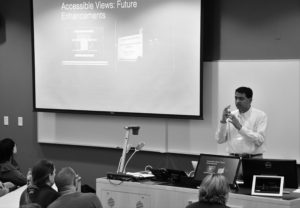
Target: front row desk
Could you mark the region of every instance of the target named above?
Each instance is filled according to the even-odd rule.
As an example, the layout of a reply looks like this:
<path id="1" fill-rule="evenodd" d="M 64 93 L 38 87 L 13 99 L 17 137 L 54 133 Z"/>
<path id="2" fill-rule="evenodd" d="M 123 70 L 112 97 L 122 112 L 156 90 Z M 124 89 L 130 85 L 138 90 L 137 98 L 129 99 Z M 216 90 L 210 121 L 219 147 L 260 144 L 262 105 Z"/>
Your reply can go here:
<path id="1" fill-rule="evenodd" d="M 174 186 L 162 185 L 152 181 L 132 182 L 112 180 L 105 178 L 98 178 L 96 181 L 96 194 L 100 199 L 104 208 L 185 208 L 190 203 L 198 200 L 198 189 L 178 187 Z M 292 193 L 286 194 L 282 197 L 272 197 L 252 196 L 248 194 L 234 193 L 230 193 L 227 205 L 233 208 L 300 208 L 300 193 Z"/>
<path id="2" fill-rule="evenodd" d="M 23 185 L 25 186 L 20 187 L 17 189 L 7 194 L 0 197 L 0 208 L 19 208 L 19 202 L 21 195 L 23 192 L 27 187 L 27 185 Z"/>
<path id="3" fill-rule="evenodd" d="M 200 154 L 197 165 L 193 177 L 175 177 L 173 181 L 173 176 L 179 175 L 184 171 L 166 169 L 162 172 L 156 169 L 150 170 L 158 181 L 164 181 L 165 183 L 150 180 L 152 179 L 138 180 L 140 182 L 131 182 L 122 178 L 111 177 L 111 173 L 107 175 L 109 179 L 105 178 L 98 178 L 96 181 L 96 188 L 97 196 L 100 198 L 104 208 L 185 208 L 189 203 L 198 201 L 198 188 L 185 188 L 188 187 L 197 187 L 207 174 L 214 173 L 224 174 L 229 184 L 232 184 L 235 191 L 230 193 L 227 205 L 233 208 L 280 208 L 284 207 L 289 208 L 300 208 L 300 193 L 294 192 L 298 187 L 297 168 L 296 160 L 262 159 L 248 159 L 237 157 L 220 155 Z M 236 180 L 239 175 L 239 171 L 242 162 L 243 180 L 243 186 L 236 186 Z M 180 182 L 184 182 L 184 188 Z M 250 187 L 254 187 L 251 193 Z M 168 176 L 168 181 L 164 176 Z M 258 193 L 260 196 L 253 195 Z M 283 189 L 284 186 L 289 189 Z"/>

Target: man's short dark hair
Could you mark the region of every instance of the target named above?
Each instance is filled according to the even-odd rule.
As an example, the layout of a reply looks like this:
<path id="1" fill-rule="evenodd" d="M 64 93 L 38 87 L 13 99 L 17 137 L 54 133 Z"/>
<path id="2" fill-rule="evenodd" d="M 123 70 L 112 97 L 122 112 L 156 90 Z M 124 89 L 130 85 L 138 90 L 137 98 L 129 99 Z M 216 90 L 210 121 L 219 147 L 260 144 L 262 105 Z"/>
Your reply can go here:
<path id="1" fill-rule="evenodd" d="M 48 182 L 49 178 L 49 175 L 54 173 L 55 168 L 53 162 L 45 159 L 41 159 L 43 160 L 39 160 L 33 167 L 32 170 L 32 174 L 33 184 L 39 187 L 43 186 L 44 185 Z"/>
<path id="2" fill-rule="evenodd" d="M 241 87 L 237 88 L 235 92 L 242 93 L 240 94 L 245 94 L 247 98 L 252 98 L 253 96 L 253 92 L 251 88 L 247 87 Z"/>
<path id="3" fill-rule="evenodd" d="M 59 191 L 62 191 L 66 186 L 75 185 L 76 174 L 74 170 L 70 167 L 64 167 L 56 174 L 55 179 L 55 183 Z"/>

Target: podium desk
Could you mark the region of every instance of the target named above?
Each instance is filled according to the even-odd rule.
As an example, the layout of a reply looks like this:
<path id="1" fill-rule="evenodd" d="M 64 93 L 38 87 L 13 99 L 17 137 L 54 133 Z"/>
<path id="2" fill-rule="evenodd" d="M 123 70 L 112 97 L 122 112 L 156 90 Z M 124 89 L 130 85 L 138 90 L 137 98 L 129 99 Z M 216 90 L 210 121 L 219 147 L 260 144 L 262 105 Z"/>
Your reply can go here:
<path id="1" fill-rule="evenodd" d="M 109 180 L 105 178 L 98 178 L 96 181 L 96 193 L 100 200 L 104 208 L 185 208 L 190 203 L 198 200 L 198 190 L 194 189 L 163 185 L 159 185 L 155 182 L 150 181 L 140 182 L 125 182 L 117 180 Z M 300 198 L 288 200 L 280 198 L 255 196 L 232 193 L 230 193 L 227 205 L 233 208 L 300 208 Z"/>

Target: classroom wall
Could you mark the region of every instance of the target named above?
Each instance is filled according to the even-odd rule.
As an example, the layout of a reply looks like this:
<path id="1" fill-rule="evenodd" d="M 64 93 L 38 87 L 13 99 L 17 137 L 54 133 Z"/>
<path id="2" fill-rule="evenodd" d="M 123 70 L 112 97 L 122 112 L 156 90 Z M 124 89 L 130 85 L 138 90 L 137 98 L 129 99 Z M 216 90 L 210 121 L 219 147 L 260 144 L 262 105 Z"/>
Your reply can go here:
<path id="1" fill-rule="evenodd" d="M 46 158 L 53 160 L 58 168 L 68 165 L 74 167 L 83 178 L 83 182 L 95 187 L 95 178 L 103 176 L 109 171 L 115 171 L 117 163 L 121 154 L 120 150 L 106 148 L 48 144 L 38 144 L 37 139 L 37 116 L 33 109 L 32 76 L 32 42 L 31 37 L 30 0 L 12 0 L 8 1 L 0 1 L 0 103 L 0 138 L 9 137 L 14 138 L 19 147 L 17 158 L 23 170 L 27 170 L 37 159 Z M 300 55 L 300 3 L 296 0 L 225 0 L 204 0 L 206 9 L 204 25 L 204 61 L 221 60 L 282 59 L 299 59 Z M 151 164 L 156 167 L 162 167 L 177 168 L 185 170 L 191 170 L 190 160 L 194 160 L 197 156 L 180 154 L 167 154 L 152 152 L 138 152 L 139 156 L 133 159 L 130 167 L 134 170 L 139 170 L 147 164 Z M 210 106 L 217 104 L 212 102 L 212 87 L 219 86 L 220 82 L 215 80 L 211 70 L 204 70 L 204 116 L 205 120 L 196 122 L 200 129 L 214 129 L 213 117 L 218 113 L 209 111 Z M 182 128 L 194 136 L 210 135 L 210 132 L 195 130 L 194 126 L 196 121 L 173 120 L 174 128 Z M 288 102 L 299 101 L 299 94 L 291 95 L 288 101 L 278 98 L 278 102 L 281 102 L 284 110 L 289 112 Z M 210 149 L 214 150 L 220 148 L 204 138 L 203 147 L 208 143 Z M 17 116 L 24 116 L 24 127 L 17 126 Z M 3 126 L 3 115 L 9 116 L 10 120 L 9 126 Z"/>

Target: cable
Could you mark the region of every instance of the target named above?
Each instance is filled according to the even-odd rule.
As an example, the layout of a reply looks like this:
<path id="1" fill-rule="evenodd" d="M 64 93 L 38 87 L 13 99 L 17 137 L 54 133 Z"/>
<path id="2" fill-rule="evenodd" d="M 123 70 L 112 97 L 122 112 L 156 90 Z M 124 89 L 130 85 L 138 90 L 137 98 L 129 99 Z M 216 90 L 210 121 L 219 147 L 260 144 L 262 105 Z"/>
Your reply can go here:
<path id="1" fill-rule="evenodd" d="M 150 165 L 146 165 L 144 170 L 147 171 L 152 171 L 150 170 L 154 168 Z"/>
<path id="2" fill-rule="evenodd" d="M 125 164 L 124 169 L 124 173 L 126 173 L 126 169 L 127 165 L 133 156 L 137 151 L 140 151 L 136 149 L 135 150 L 128 159 L 126 163 Z"/>
<path id="3" fill-rule="evenodd" d="M 113 185 L 119 185 L 123 183 L 125 181 L 121 181 L 118 183 L 114 183 L 109 179 L 108 178 L 109 183 Z"/>
<path id="4" fill-rule="evenodd" d="M 141 150 L 145 145 L 145 143 L 144 142 L 140 142 L 135 148 L 134 152 L 132 154 L 128 159 L 124 166 L 123 173 L 126 173 L 126 168 L 129 162 L 133 156 L 136 152 Z"/>

